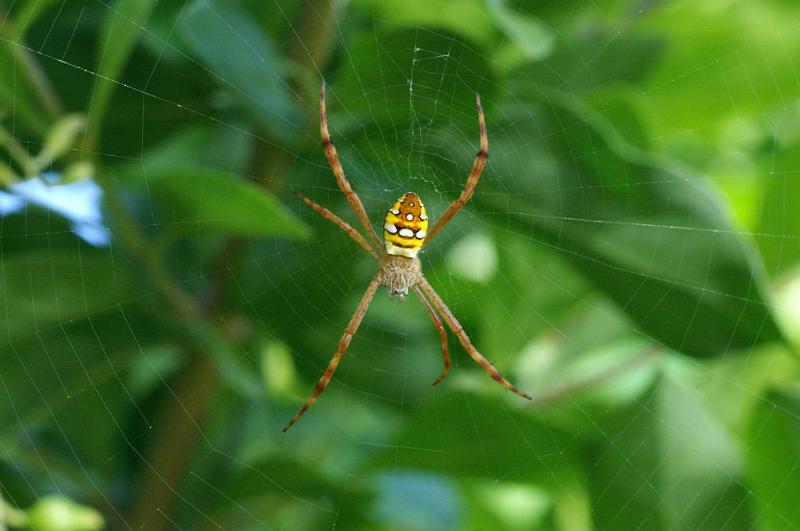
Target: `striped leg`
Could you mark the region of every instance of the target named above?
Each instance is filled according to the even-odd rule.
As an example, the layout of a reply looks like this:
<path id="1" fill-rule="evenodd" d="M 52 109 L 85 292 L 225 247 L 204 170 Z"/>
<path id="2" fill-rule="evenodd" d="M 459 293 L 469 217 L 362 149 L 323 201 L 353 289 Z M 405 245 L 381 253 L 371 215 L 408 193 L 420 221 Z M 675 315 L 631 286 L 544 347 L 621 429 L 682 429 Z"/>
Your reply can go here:
<path id="1" fill-rule="evenodd" d="M 531 401 L 531 397 L 526 393 L 507 381 L 487 359 L 479 353 L 455 317 L 441 298 L 435 291 L 426 279 L 423 276 L 420 280 L 419 285 L 443 318 L 468 353 L 483 369 L 490 377 L 507 389 Z"/>
<path id="2" fill-rule="evenodd" d="M 447 343 L 447 338 L 446 331 L 440 319 L 420 288 L 417 285 L 414 289 L 420 299 L 423 303 L 434 325 L 437 329 L 440 335 L 441 342 L 444 360 L 444 367 L 442 372 L 439 376 L 432 384 L 436 385 L 442 381 L 448 374 L 450 366 L 450 360 Z"/>
<path id="3" fill-rule="evenodd" d="M 379 286 L 377 275 L 369 284 L 358 306 L 346 328 L 343 335 L 340 340 L 337 351 L 334 354 L 324 372 L 318 381 L 313 392 L 306 402 L 289 422 L 283 430 L 285 432 L 302 417 L 305 413 L 314 403 L 327 386 L 359 326 Z"/>
<path id="4" fill-rule="evenodd" d="M 479 95 L 476 94 L 476 103 L 478 111 L 480 134 L 480 148 L 474 161 L 472 169 L 469 175 L 464 189 L 458 198 L 452 203 L 448 207 L 432 228 L 427 234 L 425 245 L 429 244 L 431 240 L 460 210 L 471 198 L 488 159 L 488 137 L 486 128 L 485 119 Z"/>
<path id="5" fill-rule="evenodd" d="M 294 192 L 294 194 L 319 214 L 336 225 L 344 231 L 374 258 L 379 261 L 379 255 L 369 244 L 360 233 L 347 223 L 326 208 L 312 201 L 298 192 Z"/>
<path id="6" fill-rule="evenodd" d="M 326 109 L 326 84 L 323 79 L 321 86 L 320 97 L 320 126 L 321 136 L 325 153 L 330 166 L 339 187 L 345 195 L 347 200 L 360 222 L 367 232 L 368 236 L 375 242 L 380 250 L 382 245 L 369 221 L 367 214 L 360 199 L 350 185 L 345 175 L 335 147 L 330 138 L 327 122 Z"/>

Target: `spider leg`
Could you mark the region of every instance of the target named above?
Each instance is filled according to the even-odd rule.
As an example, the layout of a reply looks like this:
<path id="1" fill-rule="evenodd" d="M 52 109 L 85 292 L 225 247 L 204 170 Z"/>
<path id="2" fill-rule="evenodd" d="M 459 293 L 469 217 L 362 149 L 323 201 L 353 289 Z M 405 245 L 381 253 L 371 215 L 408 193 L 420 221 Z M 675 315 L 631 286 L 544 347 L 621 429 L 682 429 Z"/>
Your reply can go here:
<path id="1" fill-rule="evenodd" d="M 383 246 L 370 223 L 368 216 L 360 199 L 346 178 L 335 147 L 331 140 L 327 124 L 326 105 L 326 84 L 324 79 L 321 84 L 320 97 L 320 126 L 321 136 L 326 157 L 340 189 L 345 195 L 347 200 L 360 222 L 367 232 L 368 236 L 378 245 L 379 250 Z"/>
<path id="2" fill-rule="evenodd" d="M 283 430 L 285 432 L 300 419 L 313 404 L 328 385 L 335 371 L 359 326 L 379 286 L 377 275 L 369 284 L 358 305 L 339 342 L 337 350 L 332 357 L 328 365 L 317 383 L 313 392 L 305 403 L 289 422 Z"/>
<path id="3" fill-rule="evenodd" d="M 471 198 L 480 177 L 488 159 L 488 137 L 486 128 L 485 119 L 479 95 L 476 94 L 476 104 L 478 111 L 480 134 L 480 148 L 476 155 L 472 168 L 467 180 L 465 187 L 458 198 L 452 203 L 448 207 L 442 215 L 428 232 L 425 242 L 426 246 L 431 240 L 461 209 Z"/>
<path id="4" fill-rule="evenodd" d="M 328 209 L 318 204 L 297 192 L 293 193 L 315 211 L 323 217 L 336 225 L 344 231 L 374 258 L 379 261 L 379 255 L 375 250 L 366 240 L 362 235 L 351 226 Z"/>
<path id="5" fill-rule="evenodd" d="M 447 338 L 446 331 L 440 319 L 420 288 L 418 286 L 414 288 L 416 293 L 425 306 L 426 310 L 438 331 L 440 336 L 444 361 L 444 367 L 442 372 L 439 376 L 433 383 L 433 385 L 437 385 L 439 383 L 447 376 L 450 366 L 450 360 L 447 343 Z"/>
<path id="6" fill-rule="evenodd" d="M 530 400 L 532 399 L 528 394 L 518 388 L 505 379 L 497 370 L 476 348 L 472 343 L 458 321 L 441 298 L 426 279 L 423 276 L 418 283 L 424 293 L 428 296 L 433 305 L 439 312 L 452 331 L 458 338 L 460 342 L 467 352 L 483 369 L 488 375 L 502 386 L 518 395 Z"/>

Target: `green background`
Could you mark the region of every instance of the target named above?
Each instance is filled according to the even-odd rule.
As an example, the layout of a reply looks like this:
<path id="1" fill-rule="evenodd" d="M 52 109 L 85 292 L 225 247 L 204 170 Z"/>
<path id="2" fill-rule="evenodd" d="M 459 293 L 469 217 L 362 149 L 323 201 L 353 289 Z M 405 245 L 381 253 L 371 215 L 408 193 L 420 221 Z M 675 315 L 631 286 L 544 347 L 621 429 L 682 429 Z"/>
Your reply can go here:
<path id="1" fill-rule="evenodd" d="M 797 347 L 800 323 L 800 4 L 788 1 L 592 1 L 435 0 L 269 1 L 41 0 L 0 4 L 0 180 L 7 195 L 47 173 L 54 194 L 72 182 L 99 186 L 109 245 L 93 245 L 76 236 L 64 211 L 33 204 L 0 220 L 0 526 L 57 529 L 762 529 L 800 529 L 800 394 Z M 327 79 L 330 128 L 349 178 L 378 229 L 384 211 L 403 191 L 419 192 L 433 221 L 460 192 L 479 142 L 474 93 L 481 93 L 489 129 L 490 160 L 472 201 L 421 256 L 424 271 L 483 353 L 534 399 L 528 404 L 487 378 L 450 336 L 454 366 L 444 383 L 431 387 L 441 365 L 439 338 L 418 301 L 397 302 L 380 290 L 332 383 L 309 413 L 285 435 L 280 431 L 314 386 L 376 266 L 349 238 L 295 199 L 293 191 L 306 195 L 358 226 L 327 166 L 318 135 L 318 90 Z"/>

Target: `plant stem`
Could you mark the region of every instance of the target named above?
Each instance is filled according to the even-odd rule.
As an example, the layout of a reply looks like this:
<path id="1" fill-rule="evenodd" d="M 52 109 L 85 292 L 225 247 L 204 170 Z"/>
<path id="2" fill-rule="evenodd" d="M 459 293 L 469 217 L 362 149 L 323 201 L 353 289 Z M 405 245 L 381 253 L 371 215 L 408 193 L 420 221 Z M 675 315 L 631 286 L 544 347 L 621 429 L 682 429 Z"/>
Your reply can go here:
<path id="1" fill-rule="evenodd" d="M 131 511 L 130 526 L 135 529 L 159 530 L 172 527 L 168 517 L 173 510 L 186 473 L 189 468 L 198 439 L 202 433 L 201 426 L 208 411 L 216 389 L 217 375 L 216 368 L 209 357 L 198 353 L 190 358 L 172 383 L 164 400 L 157 425 L 161 427 L 155 432 L 150 442 L 150 450 L 145 457 L 145 473 L 140 477 L 137 488 L 138 496 Z"/>
<path id="2" fill-rule="evenodd" d="M 20 167 L 26 177 L 30 177 L 38 173 L 38 169 L 34 160 L 28 153 L 4 127 L 0 126 L 0 145 L 6 149 L 11 157 Z"/>
<path id="3" fill-rule="evenodd" d="M 662 354 L 655 348 L 651 347 L 621 361 L 617 364 L 607 368 L 580 380 L 563 384 L 541 392 L 533 396 L 527 407 L 539 408 L 548 406 L 592 388 L 598 385 L 612 380 L 642 365 L 660 359 Z"/>
<path id="4" fill-rule="evenodd" d="M 160 258 L 138 229 L 134 220 L 113 190 L 106 178 L 99 171 L 96 180 L 103 190 L 106 198 L 106 209 L 114 220 L 114 225 L 120 238 L 144 267 L 151 279 L 161 291 L 177 315 L 185 320 L 192 321 L 200 316 L 198 305 L 191 295 L 182 288 L 179 283 L 166 268 Z"/>
<path id="5" fill-rule="evenodd" d="M 17 42 L 23 38 L 29 28 L 56 0 L 38 0 L 38 1 L 25 3 L 19 7 L 16 13 L 16 23 L 13 29 L 10 33 L 9 37 L 12 41 Z"/>
<path id="6" fill-rule="evenodd" d="M 170 510 L 174 507 L 178 489 L 189 469 L 201 430 L 202 418 L 209 408 L 218 379 L 212 362 L 205 354 L 191 357 L 177 377 L 175 388 L 164 405 L 160 431 L 154 436 L 148 453 L 145 458 L 149 464 L 139 482 L 136 501 L 131 513 L 131 521 L 148 529 L 162 530 L 172 526 L 168 519 Z M 334 43 L 334 20 L 336 0 L 306 0 L 300 10 L 301 18 L 294 26 L 299 29 L 287 49 L 299 64 L 318 75 L 324 67 Z M 208 299 L 200 309 L 200 315 L 208 320 L 209 313 L 225 306 L 231 273 L 241 261 L 247 248 L 248 239 L 232 238 L 226 241 L 217 258 L 211 261 L 213 272 L 222 271 L 226 272 L 216 276 L 210 284 Z M 293 161 L 287 151 L 277 150 L 269 144 L 256 140 L 252 146 L 247 177 L 276 193 L 282 186 L 282 179 Z M 316 104 L 308 103 L 304 107 L 309 110 L 305 119 L 310 122 L 315 115 Z M 291 80 L 299 99 L 302 92 L 299 80 Z M 322 13 L 326 19 L 320 27 L 318 18 Z M 163 515 L 154 522 L 154 515 L 159 513 Z M 303 46 L 312 41 L 314 46 Z"/>
<path id="7" fill-rule="evenodd" d="M 49 118 L 54 121 L 60 117 L 63 111 L 56 92 L 53 88 L 44 72 L 29 51 L 26 45 L 21 41 L 22 35 L 27 26 L 19 29 L 15 29 L 15 24 L 11 22 L 7 11 L 0 6 L 0 18 L 6 22 L 0 26 L 0 33 L 11 42 L 17 59 L 36 93 Z"/>
<path id="8" fill-rule="evenodd" d="M 5 187 L 9 187 L 14 184 L 18 183 L 20 180 L 12 169 L 6 165 L 0 162 L 0 186 Z"/>
<path id="9" fill-rule="evenodd" d="M 298 11 L 302 15 L 296 23 L 296 37 L 286 47 L 285 52 L 308 78 L 313 79 L 309 101 L 305 101 L 303 83 L 307 79 L 290 78 L 289 83 L 297 97 L 299 103 L 307 110 L 313 109 L 312 113 L 307 111 L 302 119 L 311 124 L 319 118 L 316 112 L 319 82 L 334 48 L 336 19 L 340 7 L 346 3 L 335 0 L 304 0 Z M 261 141 L 258 137 L 263 137 L 267 134 L 261 131 L 255 140 L 252 147 L 249 174 L 252 179 L 274 193 L 278 193 L 282 187 L 282 178 L 293 161 L 288 150 L 277 149 L 278 144 Z"/>
<path id="10" fill-rule="evenodd" d="M 299 10 L 302 15 L 296 24 L 297 32 L 302 38 L 295 39 L 291 42 L 288 52 L 292 60 L 313 75 L 320 76 L 332 53 L 335 42 L 336 20 L 340 10 L 346 6 L 346 2 L 334 0 L 304 0 Z M 319 80 L 315 79 L 312 102 L 316 103 L 316 96 Z"/>

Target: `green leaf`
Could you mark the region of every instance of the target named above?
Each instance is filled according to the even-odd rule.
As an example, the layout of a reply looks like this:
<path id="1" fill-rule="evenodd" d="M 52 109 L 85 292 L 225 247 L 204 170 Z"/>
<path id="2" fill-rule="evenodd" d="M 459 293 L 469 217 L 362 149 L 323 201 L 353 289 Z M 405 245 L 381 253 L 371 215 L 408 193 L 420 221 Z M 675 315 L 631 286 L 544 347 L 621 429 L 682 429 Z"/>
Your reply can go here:
<path id="1" fill-rule="evenodd" d="M 657 34 L 644 34 L 633 32 L 621 33 L 599 27 L 581 34 L 567 45 L 557 47 L 551 55 L 542 61 L 530 63 L 517 69 L 510 77 L 510 83 L 530 86 L 531 79 L 540 84 L 574 93 L 587 93 L 593 95 L 599 90 L 609 86 L 617 88 L 622 84 L 639 86 L 657 65 L 665 52 L 667 41 Z"/>
<path id="2" fill-rule="evenodd" d="M 797 94 L 796 66 L 793 59 L 800 51 L 800 34 L 793 29 L 797 15 L 797 4 L 782 6 L 777 2 L 751 2 L 741 5 L 724 1 L 711 2 L 678 4 L 652 9 L 647 17 L 641 17 L 639 27 L 644 34 L 669 36 L 669 44 L 661 60 L 641 88 L 646 93 L 652 135 L 666 145 L 672 144 L 685 154 L 686 135 L 716 144 L 721 139 L 720 130 L 730 119 L 760 116 L 771 107 L 786 108 L 787 94 Z M 754 42 L 761 43 L 757 46 L 746 45 Z"/>
<path id="3" fill-rule="evenodd" d="M 449 304 L 457 303 L 459 317 L 469 315 L 461 312 L 470 311 L 474 322 L 478 323 L 481 343 L 486 352 L 505 353 L 512 355 L 521 351 L 541 333 L 553 330 L 572 308 L 590 294 L 591 285 L 562 258 L 553 253 L 547 247 L 516 233 L 498 231 L 496 238 L 499 255 L 499 272 L 489 284 L 480 307 L 476 308 L 474 296 L 470 290 L 458 289 L 448 290 L 446 299 Z M 611 329 L 605 321 L 601 333 L 606 333 Z M 508 327 L 509 316 L 513 316 L 514 326 Z M 492 293 L 503 293 L 502 297 L 491 296 Z M 569 337 L 569 344 L 574 343 L 574 337 Z M 593 346 L 598 344 L 595 336 Z M 460 302 L 459 295 L 466 300 Z"/>
<path id="4" fill-rule="evenodd" d="M 748 475 L 754 493 L 755 507 L 759 514 L 762 530 L 780 530 L 800 527 L 800 512 L 797 507 L 800 496 L 800 421 L 800 391 L 796 387 L 788 390 L 775 390 L 766 394 L 759 402 L 753 414 L 747 436 L 747 453 Z"/>
<path id="5" fill-rule="evenodd" d="M 42 498 L 32 507 L 27 510 L 27 523 L 31 528 L 46 531 L 93 531 L 102 529 L 104 525 L 103 515 L 91 507 L 80 505 L 66 498 L 54 496 L 47 496 Z"/>
<path id="6" fill-rule="evenodd" d="M 192 326 L 192 334 L 200 340 L 208 354 L 212 359 L 218 373 L 229 388 L 251 402 L 255 402 L 264 395 L 264 387 L 260 380 L 258 370 L 250 358 L 246 358 L 224 337 L 218 331 L 213 325 Z"/>
<path id="7" fill-rule="evenodd" d="M 4 163 L 0 162 L 0 186 L 6 187 L 10 185 L 20 181 L 21 179 L 20 177 L 15 174 L 17 173 Z"/>
<path id="8" fill-rule="evenodd" d="M 599 529 L 750 529 L 751 523 L 748 511 L 748 495 L 740 477 L 740 465 L 736 447 L 725 428 L 701 402 L 695 391 L 667 376 L 642 400 L 616 416 L 614 420 L 602 426 L 602 435 L 589 454 L 586 465 L 588 472 L 594 522 Z"/>
<path id="9" fill-rule="evenodd" d="M 156 0 L 120 0 L 110 7 L 98 39 L 98 56 L 94 89 L 88 109 L 87 128 L 83 149 L 92 150 L 98 140 L 104 117 L 114 89 L 117 87 L 117 81 L 136 43 L 144 34 L 143 27 L 156 3 Z"/>
<path id="10" fill-rule="evenodd" d="M 369 529 L 363 524 L 364 516 L 371 506 L 371 493 L 363 481 L 353 481 L 351 474 L 329 473 L 309 459 L 295 458 L 293 453 L 274 452 L 271 456 L 242 466 L 241 461 L 234 467 L 230 466 L 230 458 L 223 456 L 223 460 L 213 453 L 194 463 L 192 477 L 188 478 L 188 497 L 195 506 L 201 507 L 224 529 L 260 529 L 267 525 L 296 530 L 335 527 L 347 529 Z M 206 490 L 209 477 L 214 477 L 215 494 L 210 497 Z M 335 502 L 335 512 L 333 502 L 343 492 L 347 492 L 346 498 Z M 264 439 L 265 434 L 262 429 L 259 436 Z"/>
<path id="11" fill-rule="evenodd" d="M 24 44 L 4 40 L 0 41 L 0 120 L 5 120 L 7 112 L 13 109 L 14 121 L 25 125 L 37 133 L 44 134 L 49 124 L 49 119 L 42 104 L 36 97 L 36 90 L 28 77 L 20 74 L 21 68 L 18 64 L 19 59 L 25 52 Z"/>
<path id="12" fill-rule="evenodd" d="M 560 471 L 567 469 L 577 456 L 577 449 L 571 435 L 540 422 L 521 410 L 504 405 L 501 401 L 483 399 L 477 396 L 458 393 L 449 393 L 428 401 L 401 424 L 404 428 L 392 445 L 372 466 L 394 469 L 402 468 L 417 469 L 462 475 L 486 476 L 492 478 L 502 477 L 507 481 L 528 481 L 532 477 L 538 477 L 545 481 L 557 483 Z M 394 452 L 393 447 L 406 448 L 403 452 Z M 508 393 L 497 386 L 497 393 Z"/>
<path id="13" fill-rule="evenodd" d="M 652 345 L 643 340 L 637 342 L 631 340 L 602 345 L 602 337 L 600 347 L 585 346 L 585 351 L 578 354 L 564 348 L 552 355 L 559 357 L 559 363 L 552 363 L 548 366 L 541 362 L 526 371 L 520 370 L 520 379 L 527 389 L 534 389 L 532 405 L 542 412 L 542 418 L 562 427 L 572 429 L 583 436 L 602 434 L 602 428 L 597 424 L 638 400 L 647 393 L 665 361 L 667 356 L 654 350 Z M 530 349 L 525 354 L 544 357 L 552 347 L 544 338 L 538 350 Z M 526 372 L 539 378 L 533 383 L 528 383 L 533 378 L 522 378 Z M 600 323 L 608 322 L 599 315 Z M 594 421 L 587 426 L 587 417 Z"/>
<path id="14" fill-rule="evenodd" d="M 206 65 L 214 80 L 220 83 L 247 113 L 251 116 L 265 129 L 278 138 L 289 139 L 305 131 L 293 102 L 289 87 L 285 79 L 286 67 L 280 54 L 262 32 L 257 23 L 244 12 L 229 3 L 204 0 L 197 0 L 188 7 L 180 19 L 179 28 L 181 36 L 193 54 Z"/>
<path id="15" fill-rule="evenodd" d="M 489 10 L 495 22 L 515 46 L 522 59 L 528 61 L 536 61 L 548 57 L 553 51 L 555 47 L 555 36 L 545 24 L 535 17 L 517 12 L 507 7 L 504 0 L 486 0 Z"/>
<path id="16" fill-rule="evenodd" d="M 12 40 L 17 41 L 24 37 L 27 31 L 57 0 L 41 0 L 36 2 L 27 2 L 21 5 L 15 13 L 15 26 L 9 36 Z"/>
<path id="17" fill-rule="evenodd" d="M 35 471 L 35 475 L 53 476 L 62 487 L 94 489 L 101 488 L 110 475 L 127 466 L 124 462 L 116 460 L 109 462 L 106 453 L 112 440 L 120 435 L 120 425 L 124 424 L 125 433 L 134 439 L 152 427 L 149 415 L 135 402 L 145 397 L 135 394 L 122 375 L 132 363 L 146 364 L 153 371 L 148 359 L 135 360 L 137 355 L 147 356 L 146 343 L 157 334 L 158 327 L 147 321 L 162 313 L 153 312 L 153 299 L 147 299 L 147 312 L 138 312 L 131 306 L 114 304 L 109 311 L 66 320 L 0 346 L 0 388 L 11 398 L 7 407 L 0 408 L 0 447 L 14 460 L 23 460 Z M 30 439 L 20 434 L 42 432 L 54 444 L 31 447 Z M 85 419 L 92 419 L 92 430 L 86 430 Z M 131 301 L 146 302 L 140 297 L 130 297 Z M 76 453 L 82 457 L 78 463 Z"/>
<path id="18" fill-rule="evenodd" d="M 69 321 L 112 309 L 129 294 L 130 283 L 123 264 L 114 261 L 109 253 L 89 252 L 77 253 L 54 250 L 44 250 L 3 256 L 3 266 L 0 270 L 0 300 L 6 301 L 0 311 L 0 337 L 14 339 Z"/>
<path id="19" fill-rule="evenodd" d="M 308 227 L 292 214 L 273 196 L 261 187 L 225 172 L 207 169 L 174 169 L 152 176 L 147 183 L 150 193 L 154 194 L 155 201 L 161 204 L 168 218 L 167 223 L 173 224 L 176 231 L 206 231 L 217 233 L 259 236 L 279 236 L 287 238 L 306 238 L 310 233 Z"/>
<path id="20" fill-rule="evenodd" d="M 475 92 L 488 102 L 496 88 L 488 58 L 462 37 L 444 33 L 394 29 L 381 33 L 377 40 L 373 32 L 357 32 L 348 40 L 349 60 L 341 64 L 328 87 L 329 125 L 338 149 L 348 148 L 336 131 L 353 125 L 354 115 L 358 125 L 362 127 L 363 141 L 371 147 L 364 150 L 371 153 L 375 148 L 371 145 L 378 139 L 389 140 L 403 146 L 409 143 L 418 151 L 423 151 L 430 126 L 445 120 L 464 125 L 477 133 Z M 398 158 L 397 147 L 389 145 L 385 157 Z M 374 70 L 376 65 L 381 65 L 380 75 L 363 76 L 363 72 Z M 342 157 L 350 165 L 358 161 L 358 157 Z M 406 179 L 412 176 L 400 174 L 391 177 Z M 410 159 L 413 164 L 419 155 L 411 153 Z"/>
<path id="21" fill-rule="evenodd" d="M 537 234 L 552 250 L 570 260 L 574 266 L 621 307 L 640 330 L 670 348 L 695 357 L 709 357 L 782 339 L 765 294 L 765 275 L 755 251 L 737 231 L 715 190 L 700 176 L 674 163 L 646 155 L 624 142 L 605 121 L 588 108 L 557 92 L 540 89 L 525 97 L 525 107 L 509 106 L 497 113 L 514 121 L 500 126 L 520 129 L 513 138 L 496 138 L 492 145 L 493 158 L 475 202 L 486 214 L 524 234 Z M 457 162 L 462 166 L 469 157 L 466 152 Z"/>
<path id="22" fill-rule="evenodd" d="M 769 153 L 769 166 L 757 184 L 763 191 L 760 207 L 760 214 L 757 241 L 765 262 L 771 274 L 776 275 L 785 272 L 800 263 L 800 181 L 796 173 L 800 163 L 800 143 L 796 143 L 774 153 Z"/>
<path id="23" fill-rule="evenodd" d="M 582 515 L 572 514 L 574 525 L 558 525 L 553 521 L 555 500 L 551 493 L 527 483 L 507 483 L 493 479 L 486 479 L 481 481 L 462 481 L 462 490 L 470 508 L 468 522 L 459 527 L 463 529 L 501 529 L 509 531 L 571 529 L 591 529 L 589 514 Z M 582 493 L 569 484 L 568 474 L 559 477 L 559 494 L 575 503 Z M 579 520 L 583 525 L 576 525 Z"/>
<path id="24" fill-rule="evenodd" d="M 421 27 L 436 28 L 457 34 L 480 44 L 487 44 L 492 35 L 495 31 L 492 22 L 492 18 L 484 2 L 480 0 L 408 0 L 401 2 L 393 0 L 354 0 L 356 6 L 371 14 L 377 14 L 381 22 L 390 24 L 395 27 Z"/>
<path id="25" fill-rule="evenodd" d="M 78 135 L 83 129 L 85 124 L 85 120 L 83 116 L 78 114 L 71 114 L 63 117 L 52 126 L 47 135 L 43 146 L 39 153 L 34 160 L 40 171 L 47 168 L 53 161 L 62 156 L 72 149 Z"/>
<path id="26" fill-rule="evenodd" d="M 199 124 L 183 128 L 154 146 L 146 152 L 142 160 L 126 165 L 121 173 L 124 180 L 136 183 L 142 183 L 151 175 L 167 173 L 175 168 L 187 168 L 191 167 L 208 168 L 242 174 L 245 170 L 251 146 L 250 138 L 238 131 L 222 126 L 208 126 Z"/>

